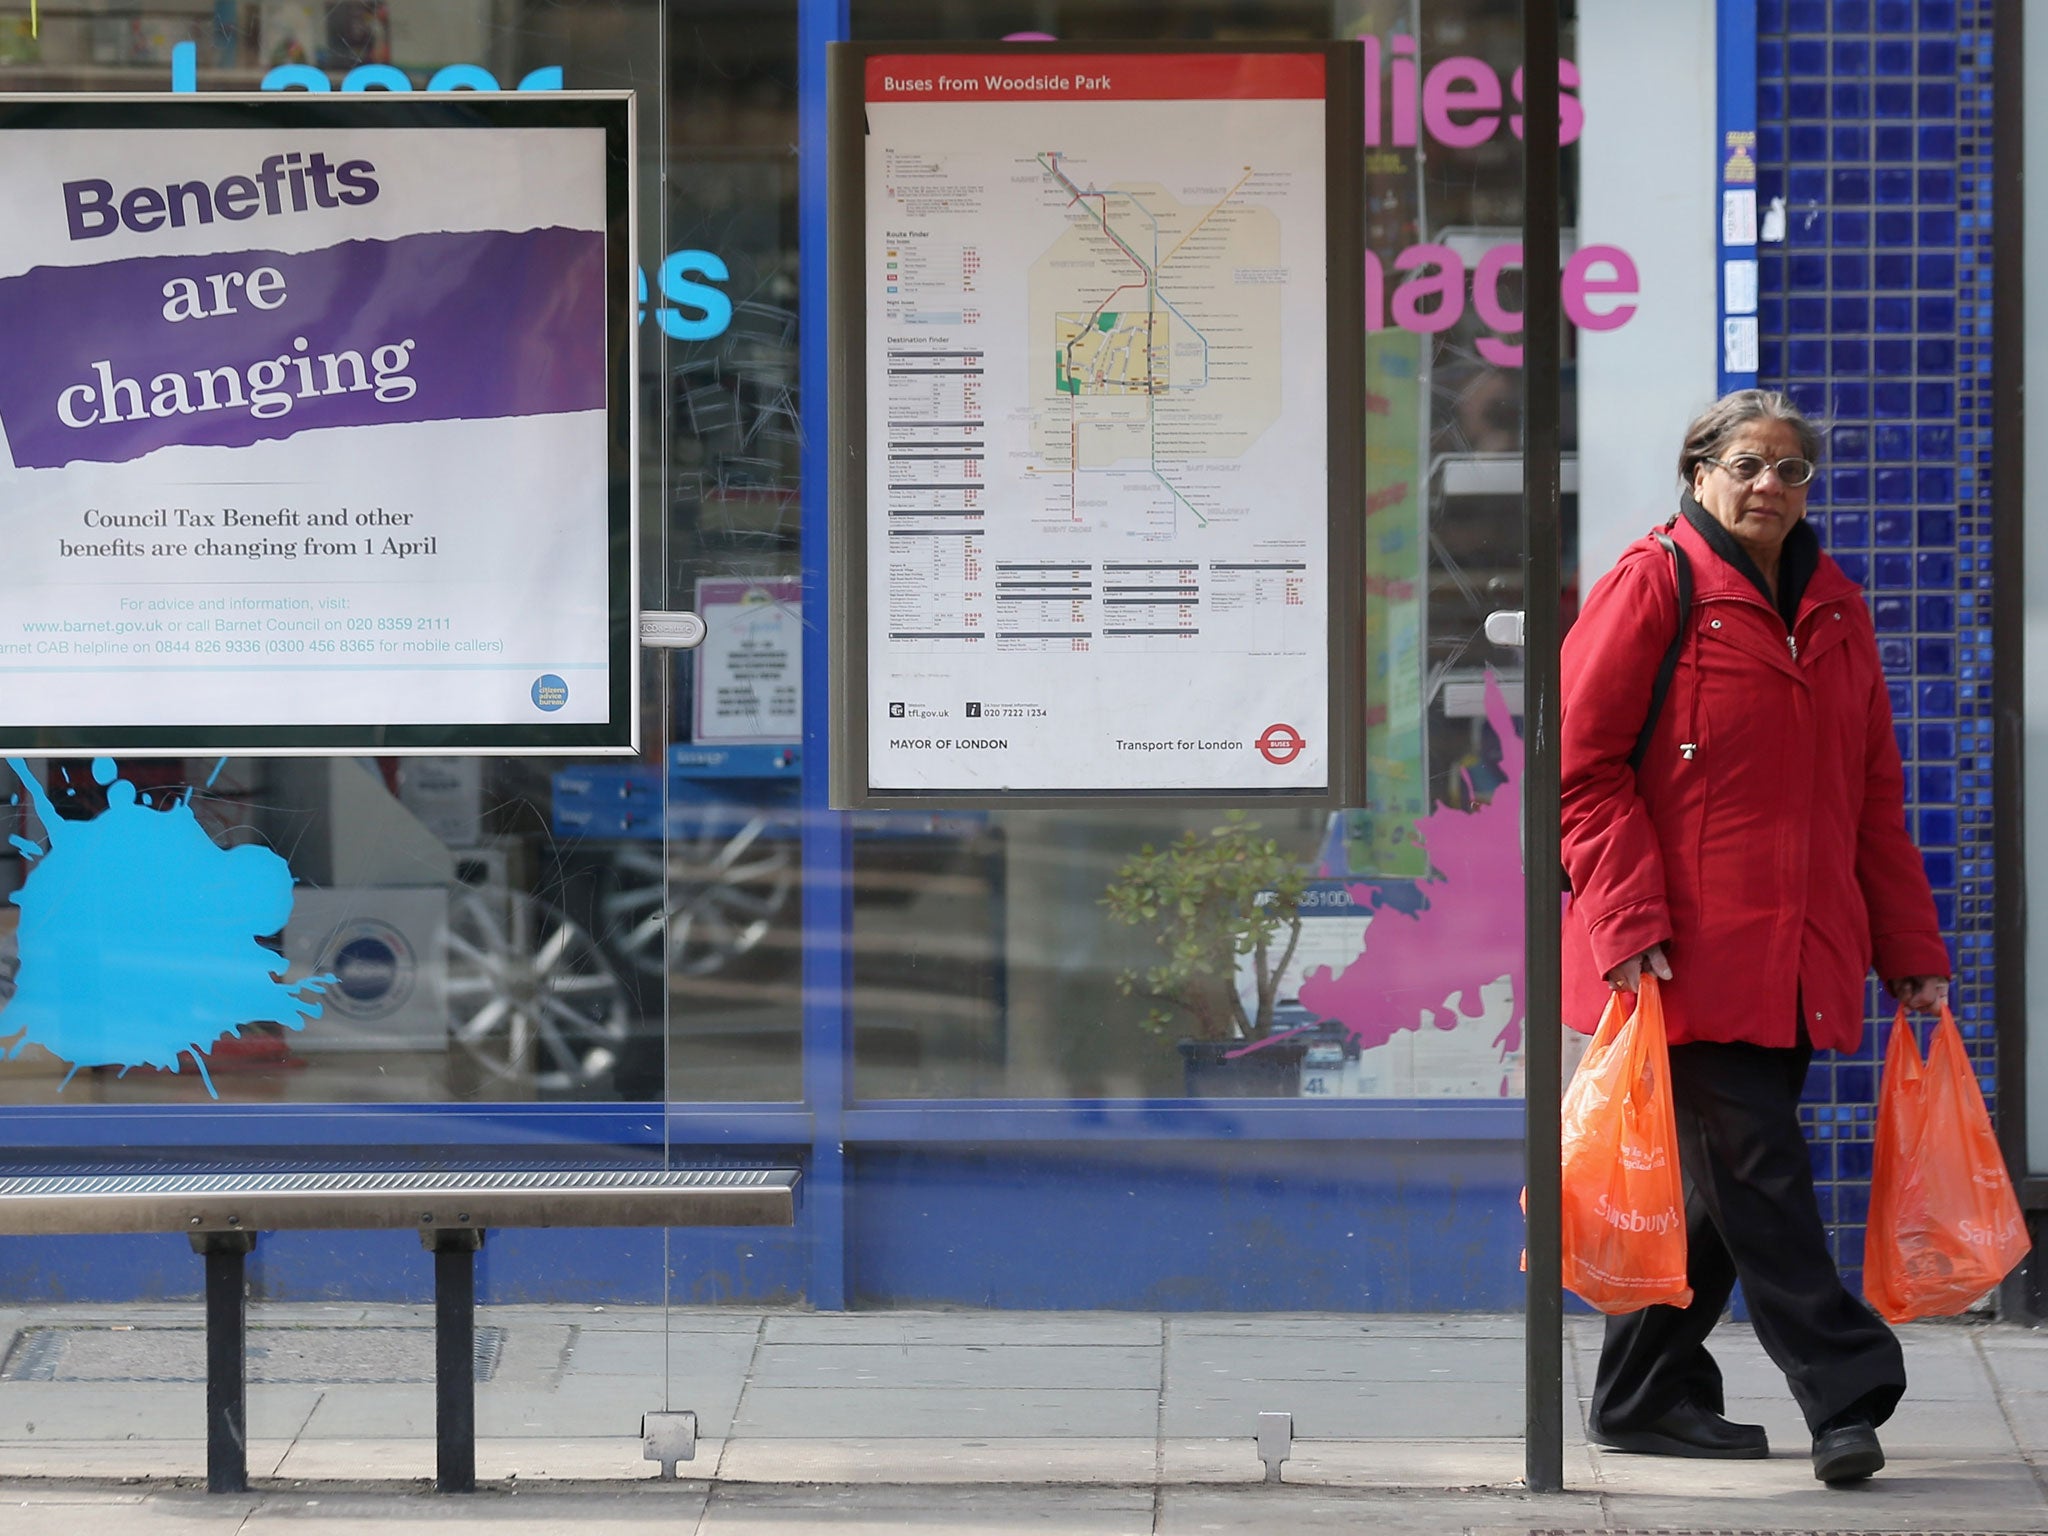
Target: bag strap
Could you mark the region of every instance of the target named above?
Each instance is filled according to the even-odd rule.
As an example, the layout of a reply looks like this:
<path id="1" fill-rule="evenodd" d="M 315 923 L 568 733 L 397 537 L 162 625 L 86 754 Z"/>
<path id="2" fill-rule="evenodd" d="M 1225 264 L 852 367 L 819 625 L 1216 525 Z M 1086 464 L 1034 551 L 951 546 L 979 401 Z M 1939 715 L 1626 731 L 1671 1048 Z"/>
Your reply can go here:
<path id="1" fill-rule="evenodd" d="M 1693 583 L 1689 559 L 1666 529 L 1653 529 L 1653 535 L 1672 561 L 1677 597 L 1677 622 L 1673 638 L 1663 656 L 1653 683 L 1646 719 L 1629 757 L 1631 770 L 1639 770 L 1646 757 L 1681 655 L 1688 627 L 1693 594 Z"/>
<path id="2" fill-rule="evenodd" d="M 1672 561 L 1677 597 L 1677 622 L 1673 637 L 1662 658 L 1653 683 L 1646 719 L 1629 757 L 1631 771 L 1639 770 L 1645 759 L 1684 646 L 1692 604 L 1693 584 L 1689 558 L 1670 535 L 1669 524 L 1651 532 Z M 1561 889 L 1568 894 L 1573 890 L 1568 871 L 1562 874 Z"/>

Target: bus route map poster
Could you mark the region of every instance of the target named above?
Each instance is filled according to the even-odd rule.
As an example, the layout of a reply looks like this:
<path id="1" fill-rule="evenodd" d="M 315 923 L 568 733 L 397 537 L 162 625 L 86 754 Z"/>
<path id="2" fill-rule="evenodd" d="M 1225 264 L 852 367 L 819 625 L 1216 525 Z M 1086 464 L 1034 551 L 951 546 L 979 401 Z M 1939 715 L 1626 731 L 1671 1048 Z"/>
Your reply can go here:
<path id="1" fill-rule="evenodd" d="M 1332 469 L 1332 406 L 1350 359 L 1332 357 L 1330 56 L 1320 52 L 1007 52 L 984 55 L 874 51 L 856 59 L 861 109 L 862 525 L 847 538 L 863 555 L 859 741 L 868 795 L 1162 794 L 1329 794 L 1347 756 L 1334 681 L 1347 667 L 1331 570 L 1349 489 Z"/>

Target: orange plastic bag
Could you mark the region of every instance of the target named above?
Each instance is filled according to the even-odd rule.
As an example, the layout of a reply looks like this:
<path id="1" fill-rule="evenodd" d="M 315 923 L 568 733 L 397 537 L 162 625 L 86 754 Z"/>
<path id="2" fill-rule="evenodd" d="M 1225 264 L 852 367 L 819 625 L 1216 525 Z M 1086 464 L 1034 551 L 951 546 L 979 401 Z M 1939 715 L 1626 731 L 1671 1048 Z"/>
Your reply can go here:
<path id="1" fill-rule="evenodd" d="M 1595 1037 L 1568 1086 L 1562 1104 L 1562 1264 L 1564 1285 L 1603 1313 L 1624 1313 L 1655 1304 L 1689 1306 L 1685 1215 L 1663 1014 L 1656 977 L 1645 973 L 1633 1001 L 1625 992 L 1614 992 Z"/>
<path id="2" fill-rule="evenodd" d="M 1891 1323 L 1961 1313 L 1998 1284 L 2026 1255 L 2030 1246 L 2019 1206 L 1988 1113 L 1953 1017 L 1944 1005 L 1924 1064 L 1912 1025 L 1901 1007 L 1889 1042 L 1881 1086 L 1864 1262 L 1864 1291 L 1874 1308 Z"/>

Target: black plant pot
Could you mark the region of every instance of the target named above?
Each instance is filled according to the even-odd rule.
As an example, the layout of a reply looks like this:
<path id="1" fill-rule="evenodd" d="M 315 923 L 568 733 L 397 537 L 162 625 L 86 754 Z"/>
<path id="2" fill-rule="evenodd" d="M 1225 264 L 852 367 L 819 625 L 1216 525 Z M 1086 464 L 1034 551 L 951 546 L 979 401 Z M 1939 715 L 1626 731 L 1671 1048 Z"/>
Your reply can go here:
<path id="1" fill-rule="evenodd" d="M 1189 1098 L 1290 1097 L 1299 1095 L 1301 1066 L 1309 1042 L 1295 1038 L 1262 1045 L 1242 1055 L 1230 1055 L 1255 1042 L 1240 1040 L 1212 1040 L 1186 1039 L 1177 1042 L 1184 1061 L 1184 1092 Z"/>

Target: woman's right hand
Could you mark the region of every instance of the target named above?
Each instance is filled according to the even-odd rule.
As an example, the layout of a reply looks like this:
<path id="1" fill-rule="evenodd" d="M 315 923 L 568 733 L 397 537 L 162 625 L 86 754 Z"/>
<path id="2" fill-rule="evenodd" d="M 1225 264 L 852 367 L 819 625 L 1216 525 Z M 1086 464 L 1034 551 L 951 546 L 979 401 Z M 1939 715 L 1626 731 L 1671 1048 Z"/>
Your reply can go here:
<path id="1" fill-rule="evenodd" d="M 1606 974 L 1605 979 L 1611 988 L 1634 993 L 1638 988 L 1641 975 L 1646 966 L 1660 981 L 1672 980 L 1672 972 L 1661 943 L 1652 945 L 1643 955 L 1625 961 Z"/>

